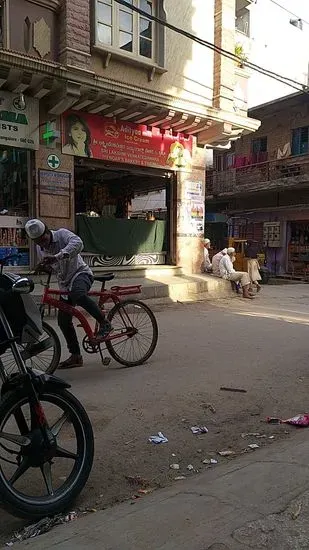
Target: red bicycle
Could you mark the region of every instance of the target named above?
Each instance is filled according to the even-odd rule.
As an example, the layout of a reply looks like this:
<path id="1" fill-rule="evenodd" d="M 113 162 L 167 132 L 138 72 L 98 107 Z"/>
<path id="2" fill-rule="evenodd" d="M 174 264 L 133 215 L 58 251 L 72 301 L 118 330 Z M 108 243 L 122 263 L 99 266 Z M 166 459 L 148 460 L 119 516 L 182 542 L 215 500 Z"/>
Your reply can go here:
<path id="1" fill-rule="evenodd" d="M 115 276 L 112 272 L 93 278 L 101 283 L 101 291 L 91 290 L 88 295 L 98 299 L 98 304 L 112 325 L 112 332 L 102 340 L 98 340 L 96 336 L 99 328 L 98 323 L 92 327 L 88 319 L 80 309 L 69 304 L 59 298 L 69 294 L 59 290 L 50 288 L 51 273 L 48 277 L 41 302 L 41 312 L 43 318 L 46 307 L 53 308 L 69 313 L 79 321 L 78 326 L 82 327 L 85 333 L 82 343 L 84 351 L 90 354 L 100 353 L 103 364 L 109 364 L 110 358 L 104 357 L 102 348 L 105 346 L 111 357 L 124 366 L 131 367 L 143 364 L 150 358 L 156 347 L 158 339 L 158 327 L 156 319 L 150 308 L 142 302 L 136 299 L 123 299 L 124 297 L 141 293 L 141 285 L 123 286 L 114 286 L 109 289 L 105 289 L 106 282 L 113 280 Z M 40 344 L 40 369 L 49 374 L 53 373 L 59 365 L 61 345 L 57 334 L 53 330 L 49 332 L 50 326 L 43 322 L 45 335 L 43 342 L 48 340 L 48 346 Z M 105 309 L 105 304 L 113 304 L 109 309 Z M 44 356 L 44 347 L 46 351 Z"/>

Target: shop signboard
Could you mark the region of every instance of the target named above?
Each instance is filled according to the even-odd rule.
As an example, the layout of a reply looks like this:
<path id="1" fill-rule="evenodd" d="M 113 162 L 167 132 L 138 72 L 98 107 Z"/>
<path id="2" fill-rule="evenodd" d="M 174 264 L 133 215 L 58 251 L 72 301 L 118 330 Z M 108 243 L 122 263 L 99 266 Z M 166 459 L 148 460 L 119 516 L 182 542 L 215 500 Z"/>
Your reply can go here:
<path id="1" fill-rule="evenodd" d="M 97 159 L 126 164 L 168 169 L 176 171 L 191 171 L 192 165 L 192 136 L 186 136 L 182 134 L 173 134 L 169 131 L 161 133 L 160 129 L 155 127 L 151 128 L 146 126 L 122 121 L 115 122 L 110 118 L 103 117 L 98 115 L 71 111 L 64 114 L 62 118 L 62 152 L 66 154 Z"/>
<path id="2" fill-rule="evenodd" d="M 39 150 L 39 101 L 22 94 L 16 94 L 4 91 L 0 91 L 0 145 L 36 150 Z"/>
<path id="3" fill-rule="evenodd" d="M 70 173 L 39 169 L 39 181 L 40 193 L 48 194 L 53 195 L 70 196 L 70 183 L 71 175 Z"/>
<path id="4" fill-rule="evenodd" d="M 56 217 L 59 219 L 71 219 L 71 198 L 70 194 L 71 188 L 71 174 L 66 172 L 39 169 L 38 173 L 39 181 L 39 216 L 46 217 Z"/>

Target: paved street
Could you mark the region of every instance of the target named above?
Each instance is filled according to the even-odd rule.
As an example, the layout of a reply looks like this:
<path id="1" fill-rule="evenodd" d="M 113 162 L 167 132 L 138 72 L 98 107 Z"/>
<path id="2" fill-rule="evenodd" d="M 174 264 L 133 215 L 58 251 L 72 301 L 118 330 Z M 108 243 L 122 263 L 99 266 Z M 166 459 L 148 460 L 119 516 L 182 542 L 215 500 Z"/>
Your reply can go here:
<path id="1" fill-rule="evenodd" d="M 177 484 L 175 477 L 182 475 L 193 478 L 206 469 L 221 469 L 232 459 L 219 456 L 217 451 L 232 450 L 237 457 L 246 449 L 252 454 L 262 452 L 267 455 L 267 449 L 251 451 L 247 445 L 255 443 L 262 447 L 274 447 L 278 445 L 293 445 L 294 439 L 307 438 L 307 431 L 297 433 L 294 427 L 266 425 L 262 422 L 267 415 L 285 418 L 308 410 L 309 302 L 309 285 L 264 286 L 262 294 L 252 302 L 236 298 L 219 301 L 215 303 L 177 304 L 156 309 L 160 332 L 158 348 L 148 365 L 131 369 L 122 369 L 112 362 L 109 369 L 101 366 L 96 356 L 88 356 L 85 368 L 64 374 L 71 383 L 73 392 L 82 400 L 92 420 L 96 438 L 96 458 L 91 478 L 78 503 L 79 508 L 102 508 L 135 495 L 141 486 L 133 484 L 129 476 L 141 476 L 145 489 Z M 1 541 L 6 541 L 21 522 L 3 513 L 0 524 Z M 170 439 L 167 444 L 156 446 L 147 443 L 148 437 L 161 430 Z M 209 433 L 201 436 L 191 434 L 190 427 L 195 425 L 207 425 Z M 247 393 L 233 393 L 220 391 L 220 386 L 243 388 Z M 214 457 L 220 464 L 210 467 L 202 461 Z M 260 434 L 267 437 L 241 436 L 249 432 Z M 181 465 L 179 470 L 170 469 L 172 462 Z M 246 461 L 249 455 L 245 452 L 241 459 Z M 216 412 L 209 410 L 208 404 L 212 405 Z M 186 469 L 192 463 L 193 471 Z M 145 500 L 153 497 L 143 496 Z"/>

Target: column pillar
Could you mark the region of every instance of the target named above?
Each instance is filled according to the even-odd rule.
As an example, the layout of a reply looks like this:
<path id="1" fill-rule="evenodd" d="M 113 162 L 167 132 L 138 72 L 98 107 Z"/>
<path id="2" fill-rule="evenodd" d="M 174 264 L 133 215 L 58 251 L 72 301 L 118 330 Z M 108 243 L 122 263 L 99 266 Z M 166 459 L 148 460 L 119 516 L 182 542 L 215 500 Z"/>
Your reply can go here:
<path id="1" fill-rule="evenodd" d="M 205 152 L 203 148 L 196 147 L 196 141 L 194 139 L 192 172 L 178 172 L 177 177 L 177 218 L 176 249 L 177 265 L 183 268 L 186 273 L 200 273 L 201 265 L 203 258 L 202 240 L 204 236 L 205 185 Z"/>

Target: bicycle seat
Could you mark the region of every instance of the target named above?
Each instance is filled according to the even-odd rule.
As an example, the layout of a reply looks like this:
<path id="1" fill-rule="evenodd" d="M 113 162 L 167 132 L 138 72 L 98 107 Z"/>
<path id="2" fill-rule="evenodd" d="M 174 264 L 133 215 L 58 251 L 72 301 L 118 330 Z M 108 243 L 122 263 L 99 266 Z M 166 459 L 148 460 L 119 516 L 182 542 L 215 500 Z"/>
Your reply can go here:
<path id="1" fill-rule="evenodd" d="M 98 276 L 94 276 L 94 280 L 100 282 L 105 282 L 113 280 L 115 277 L 114 273 L 108 273 Z"/>

